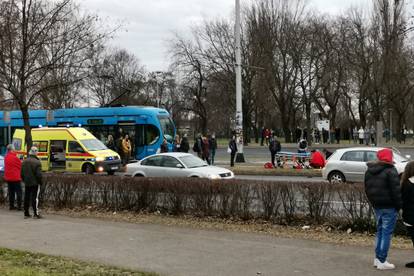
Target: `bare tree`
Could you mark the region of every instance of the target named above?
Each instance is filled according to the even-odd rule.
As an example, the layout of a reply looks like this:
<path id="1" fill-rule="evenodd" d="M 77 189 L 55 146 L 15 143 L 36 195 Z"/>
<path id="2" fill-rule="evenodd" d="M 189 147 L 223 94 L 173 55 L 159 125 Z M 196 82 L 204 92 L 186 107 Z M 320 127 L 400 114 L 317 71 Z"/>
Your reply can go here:
<path id="1" fill-rule="evenodd" d="M 0 15 L 0 85 L 1 89 L 8 92 L 17 103 L 22 113 L 26 135 L 27 150 L 31 148 L 32 142 L 29 120 L 29 107 L 41 93 L 65 87 L 77 82 L 78 78 L 62 79 L 58 77 L 52 78 L 57 69 L 66 66 L 68 71 L 83 67 L 83 58 L 77 59 L 71 58 L 83 52 L 88 48 L 92 47 L 96 41 L 102 39 L 102 35 L 94 35 L 93 28 L 96 18 L 92 16 L 78 17 L 76 21 L 71 0 L 66 0 L 50 2 L 39 0 L 7 0 L 1 2 Z"/>

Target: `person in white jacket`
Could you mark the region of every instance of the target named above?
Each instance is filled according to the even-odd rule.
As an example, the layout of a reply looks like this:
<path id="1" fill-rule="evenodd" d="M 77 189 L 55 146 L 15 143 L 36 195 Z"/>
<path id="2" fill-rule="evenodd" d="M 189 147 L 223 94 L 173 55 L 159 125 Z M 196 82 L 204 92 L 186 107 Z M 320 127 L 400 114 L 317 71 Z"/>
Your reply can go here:
<path id="1" fill-rule="evenodd" d="M 365 132 L 363 128 L 361 127 L 363 126 L 361 126 L 358 132 L 359 142 L 359 144 L 362 144 L 360 145 L 364 144 Z"/>

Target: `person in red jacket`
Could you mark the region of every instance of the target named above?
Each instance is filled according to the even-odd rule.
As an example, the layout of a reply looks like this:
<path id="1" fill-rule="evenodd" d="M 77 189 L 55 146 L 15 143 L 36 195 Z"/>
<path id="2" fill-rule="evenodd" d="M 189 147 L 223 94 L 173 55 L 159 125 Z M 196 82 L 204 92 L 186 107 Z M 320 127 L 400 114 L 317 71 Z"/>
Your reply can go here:
<path id="1" fill-rule="evenodd" d="M 8 151 L 5 157 L 4 163 L 5 163 L 4 179 L 8 183 L 9 205 L 10 210 L 22 210 L 22 198 L 21 175 L 21 160 L 17 157 L 17 153 L 15 151 L 14 145 L 10 144 L 6 147 Z M 15 199 L 17 196 L 17 208 L 15 205 Z"/>
<path id="2" fill-rule="evenodd" d="M 320 151 L 314 150 L 312 150 L 310 161 L 310 165 L 312 168 L 319 169 L 323 168 L 325 165 L 325 159 L 323 155 Z"/>

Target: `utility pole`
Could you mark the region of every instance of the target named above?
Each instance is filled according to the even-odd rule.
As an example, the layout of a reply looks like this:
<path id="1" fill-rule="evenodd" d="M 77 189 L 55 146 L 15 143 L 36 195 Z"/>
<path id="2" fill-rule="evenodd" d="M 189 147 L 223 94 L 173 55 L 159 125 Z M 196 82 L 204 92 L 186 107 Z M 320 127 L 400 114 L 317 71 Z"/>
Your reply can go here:
<path id="1" fill-rule="evenodd" d="M 242 101 L 242 90 L 241 67 L 241 54 L 240 31 L 240 0 L 236 0 L 236 10 L 235 33 L 235 50 L 236 64 L 235 63 L 236 76 L 236 130 L 235 128 L 236 133 L 236 137 L 237 147 L 238 151 L 236 155 L 236 162 L 242 163 L 245 162 L 243 151 L 243 124 Z"/>

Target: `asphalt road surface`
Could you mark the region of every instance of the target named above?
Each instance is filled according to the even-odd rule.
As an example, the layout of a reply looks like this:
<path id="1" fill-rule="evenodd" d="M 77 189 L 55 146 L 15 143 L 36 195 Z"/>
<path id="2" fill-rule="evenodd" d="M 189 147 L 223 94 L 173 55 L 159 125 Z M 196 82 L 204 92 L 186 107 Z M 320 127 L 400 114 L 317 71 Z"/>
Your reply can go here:
<path id="1" fill-rule="evenodd" d="M 372 266 L 374 251 L 372 247 L 337 245 L 305 240 L 279 238 L 266 235 L 218 231 L 210 231 L 181 227 L 146 224 L 121 223 L 88 219 L 79 219 L 48 215 L 43 220 L 23 219 L 23 213 L 8 212 L 3 209 L 0 213 L 0 247 L 4 247 L 67 257 L 141 270 L 151 271 L 170 276 L 186 275 L 197 276 L 277 276 L 292 276 L 297 275 L 316 276 L 337 276 L 360 275 L 368 276 L 387 275 L 413 275 L 411 270 L 404 268 L 405 262 L 412 261 L 412 250 L 401 250 L 391 249 L 389 260 L 397 266 L 396 270 L 389 272 L 378 271 Z"/>

